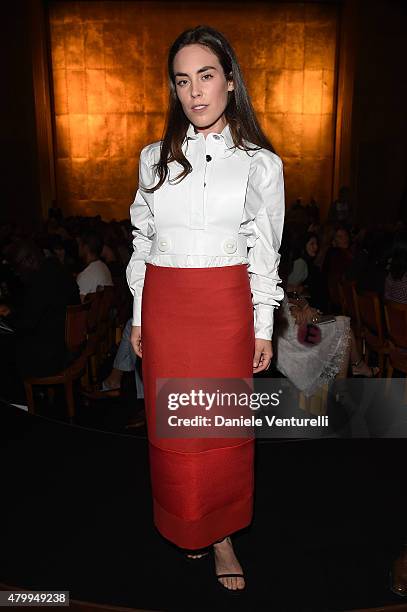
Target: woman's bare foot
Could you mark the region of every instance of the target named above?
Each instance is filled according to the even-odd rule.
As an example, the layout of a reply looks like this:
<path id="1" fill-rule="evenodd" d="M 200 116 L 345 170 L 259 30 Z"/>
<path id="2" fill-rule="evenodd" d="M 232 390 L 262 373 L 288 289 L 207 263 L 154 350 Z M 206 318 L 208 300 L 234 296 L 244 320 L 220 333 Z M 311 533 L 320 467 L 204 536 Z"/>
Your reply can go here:
<path id="1" fill-rule="evenodd" d="M 213 544 L 216 572 L 216 574 L 229 573 L 243 573 L 242 568 L 234 552 L 232 542 L 230 537 L 226 537 L 225 539 L 218 543 Z M 217 578 L 226 588 L 233 590 L 242 590 L 245 586 L 245 581 L 243 576 L 241 577 L 229 577 Z"/>

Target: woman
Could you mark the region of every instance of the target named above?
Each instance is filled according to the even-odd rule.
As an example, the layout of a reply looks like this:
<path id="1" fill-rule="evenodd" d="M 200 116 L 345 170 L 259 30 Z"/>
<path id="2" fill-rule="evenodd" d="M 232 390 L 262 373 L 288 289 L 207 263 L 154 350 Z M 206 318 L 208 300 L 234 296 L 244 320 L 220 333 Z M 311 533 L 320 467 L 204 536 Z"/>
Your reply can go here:
<path id="1" fill-rule="evenodd" d="M 304 326 L 314 323 L 318 327 L 318 321 L 321 314 L 319 310 L 310 306 L 306 299 L 290 300 L 285 295 L 279 313 L 274 340 L 276 356 L 276 367 L 283 374 L 301 391 L 308 397 L 316 393 L 321 386 L 331 382 L 335 378 L 348 378 L 350 365 L 353 377 L 365 377 L 370 378 L 378 376 L 381 368 L 369 366 L 360 354 L 353 331 L 350 327 L 350 320 L 347 316 L 336 315 L 333 321 L 319 326 L 321 336 L 313 347 L 304 342 L 301 333 Z"/>
<path id="2" fill-rule="evenodd" d="M 347 378 L 350 363 L 352 367 L 352 375 L 369 377 L 376 376 L 379 372 L 379 368 L 370 368 L 363 359 L 358 351 L 355 338 L 350 326 L 350 319 L 345 316 L 335 316 L 335 320 L 320 326 L 320 338 L 317 338 L 314 345 L 304 341 L 302 330 L 306 331 L 306 325 L 313 323 L 318 326 L 320 311 L 309 304 L 305 298 L 292 299 L 285 295 L 278 313 L 275 328 L 274 340 L 276 359 L 276 367 L 283 374 L 301 391 L 308 397 L 316 393 L 321 386 L 330 382 L 335 378 Z M 281 260 L 279 268 L 283 288 L 287 289 L 287 283 L 293 268 L 294 259 L 292 255 L 292 236 L 285 227 L 281 247 Z"/>
<path id="3" fill-rule="evenodd" d="M 307 232 L 303 238 L 301 253 L 301 257 L 306 264 L 308 273 L 306 278 L 304 284 L 309 295 L 308 301 L 311 306 L 324 311 L 328 311 L 328 293 L 326 285 L 319 266 L 315 263 L 319 250 L 319 239 L 317 234 L 313 232 Z"/>
<path id="4" fill-rule="evenodd" d="M 131 209 L 134 252 L 127 268 L 127 278 L 134 297 L 133 322 L 131 340 L 135 352 L 142 360 L 155 524 L 160 533 L 180 547 L 195 551 L 189 558 L 199 558 L 207 552 L 201 550 L 213 545 L 218 582 L 230 591 L 244 589 L 245 582 L 241 566 L 234 553 L 230 535 L 250 524 L 253 511 L 253 480 L 254 438 L 221 438 L 165 439 L 155 434 L 155 382 L 161 378 L 226 378 L 245 379 L 269 367 L 272 356 L 273 311 L 283 296 L 277 270 L 284 214 L 283 164 L 258 124 L 234 51 L 221 33 L 207 26 L 199 26 L 181 34 L 170 48 L 168 60 L 170 95 L 166 128 L 163 140 L 144 146 L 140 159 L 140 185 Z"/>
<path id="5" fill-rule="evenodd" d="M 8 324 L 16 333 L 2 337 L 2 365 L 6 364 L 13 372 L 15 364 L 20 380 L 33 376 L 42 377 L 54 375 L 67 366 L 71 361 L 73 356 L 68 351 L 65 342 L 65 323 L 67 306 L 80 303 L 78 287 L 74 280 L 54 257 L 45 257 L 41 249 L 32 240 L 20 240 L 9 245 L 4 251 L 4 255 L 20 282 L 20 288 L 13 294 L 11 307 L 5 304 L 0 305 L 0 316 L 8 317 Z M 5 372 L 5 366 L 1 372 Z"/>
<path id="6" fill-rule="evenodd" d="M 287 291 L 294 291 L 301 294 L 304 290 L 303 284 L 307 278 L 309 273 L 307 264 L 304 258 L 302 256 L 301 258 L 300 237 L 295 237 L 295 232 L 291 240 L 291 247 L 293 262 L 291 271 L 288 278 Z"/>
<path id="7" fill-rule="evenodd" d="M 351 238 L 348 229 L 344 226 L 339 226 L 335 232 L 333 241 L 331 246 L 326 254 L 322 269 L 322 273 L 328 288 L 330 303 L 330 311 L 338 311 L 341 307 L 341 303 L 338 286 L 340 281 L 352 262 L 353 256 L 353 252 L 351 246 Z"/>

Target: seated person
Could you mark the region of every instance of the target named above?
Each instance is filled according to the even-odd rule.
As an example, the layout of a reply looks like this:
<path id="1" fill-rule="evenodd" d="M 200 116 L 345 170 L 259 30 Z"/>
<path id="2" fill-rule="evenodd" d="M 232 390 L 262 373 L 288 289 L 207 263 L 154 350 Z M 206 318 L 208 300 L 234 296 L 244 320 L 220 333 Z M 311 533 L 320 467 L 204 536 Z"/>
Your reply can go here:
<path id="1" fill-rule="evenodd" d="M 20 281 L 20 288 L 11 299 L 11 306 L 1 305 L 0 315 L 7 317 L 7 323 L 16 332 L 1 339 L 8 344 L 7 358 L 15 363 L 22 379 L 32 376 L 43 376 L 54 375 L 68 365 L 72 357 L 67 351 L 65 343 L 66 306 L 80 303 L 78 288 L 74 280 L 55 258 L 46 258 L 42 252 L 34 243 L 27 241 L 20 241 L 9 246 L 4 254 Z M 3 351 L 3 359 L 7 355 Z"/>
<path id="2" fill-rule="evenodd" d="M 301 256 L 299 235 L 297 229 L 291 225 L 287 224 L 284 227 L 280 252 L 281 256 L 280 268 L 284 268 L 283 274 L 286 279 L 286 283 L 285 288 L 287 292 L 303 293 L 304 289 L 303 284 L 308 275 L 308 266 Z"/>
<path id="3" fill-rule="evenodd" d="M 98 287 L 113 286 L 112 276 L 108 267 L 100 258 L 103 248 L 103 242 L 97 233 L 90 232 L 83 235 L 78 239 L 79 255 L 84 262 L 86 266 L 78 275 L 76 280 L 79 288 L 81 301 L 83 302 L 87 294 L 96 292 Z"/>
<path id="4" fill-rule="evenodd" d="M 132 317 L 127 322 L 123 330 L 122 336 L 113 364 L 112 370 L 102 383 L 99 389 L 92 393 L 88 393 L 88 396 L 94 399 L 106 397 L 115 397 L 120 395 L 121 383 L 124 372 L 135 372 L 135 377 L 137 393 L 137 399 L 144 399 L 144 389 L 140 373 L 141 367 L 141 360 L 135 353 L 131 344 L 130 339 L 132 324 Z"/>
<path id="5" fill-rule="evenodd" d="M 289 253 L 292 260 L 292 267 L 287 280 L 287 293 L 293 292 L 306 295 L 308 301 L 311 306 L 325 311 L 328 310 L 328 291 L 325 280 L 321 272 L 320 266 L 315 263 L 320 249 L 318 234 L 308 231 L 297 236 L 288 230 L 287 238 L 290 242 Z"/>
<path id="6" fill-rule="evenodd" d="M 308 269 L 306 261 L 301 257 L 294 260 L 292 270 L 288 278 L 288 291 L 295 291 L 299 293 L 302 293 L 304 289 L 303 285 L 309 274 Z"/>
<path id="7" fill-rule="evenodd" d="M 308 301 L 310 305 L 323 311 L 328 311 L 328 291 L 319 266 L 315 262 L 317 256 L 319 251 L 319 239 L 317 234 L 313 232 L 307 232 L 302 240 L 301 251 L 301 258 L 307 265 L 308 274 L 303 283 L 306 291 L 309 296 Z"/>
<path id="8" fill-rule="evenodd" d="M 350 318 L 343 316 L 336 316 L 334 321 L 324 324 L 319 327 L 320 338 L 311 346 L 301 340 L 300 327 L 312 323 L 318 324 L 319 311 L 311 307 L 305 299 L 291 300 L 285 295 L 277 311 L 273 339 L 273 349 L 275 349 L 275 361 L 277 369 L 283 374 L 306 396 L 312 396 L 324 383 L 328 383 L 335 378 L 347 378 L 349 366 L 352 363 L 352 374 L 370 377 L 375 376 L 379 373 L 379 368 L 370 368 L 363 360 L 357 349 L 355 338 L 350 327 Z M 280 251 L 281 255 L 279 273 L 284 290 L 287 291 L 287 281 L 292 271 L 293 264 L 292 249 L 288 241 L 290 235 L 283 232 L 283 238 Z"/>
<path id="9" fill-rule="evenodd" d="M 328 289 L 331 311 L 340 311 L 341 307 L 341 303 L 339 291 L 339 283 L 351 264 L 353 259 L 353 252 L 351 244 L 351 239 L 349 231 L 344 227 L 338 227 L 335 232 L 333 241 L 331 246 L 327 251 L 322 268 L 322 275 Z"/>
<path id="10" fill-rule="evenodd" d="M 75 272 L 75 262 L 73 258 L 66 252 L 65 244 L 61 237 L 57 234 L 51 234 L 48 238 L 47 242 L 50 253 L 50 255 L 56 257 L 60 263 L 63 268 L 72 276 Z"/>

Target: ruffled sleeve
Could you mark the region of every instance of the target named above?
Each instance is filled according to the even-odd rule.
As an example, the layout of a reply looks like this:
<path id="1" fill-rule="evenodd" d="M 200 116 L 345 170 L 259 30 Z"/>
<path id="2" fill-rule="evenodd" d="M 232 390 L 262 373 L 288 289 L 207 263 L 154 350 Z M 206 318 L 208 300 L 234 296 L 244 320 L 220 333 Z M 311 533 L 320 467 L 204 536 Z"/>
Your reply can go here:
<path id="1" fill-rule="evenodd" d="M 142 149 L 140 154 L 139 171 L 139 183 L 135 198 L 130 208 L 131 223 L 134 228 L 132 233 L 133 237 L 133 253 L 128 264 L 126 271 L 127 280 L 130 290 L 133 295 L 133 320 L 131 324 L 141 326 L 141 314 L 142 296 L 146 267 L 145 259 L 150 253 L 152 241 L 155 231 L 153 199 L 155 193 L 147 193 L 141 189 L 144 187 L 150 188 L 154 183 L 154 178 L 152 168 L 152 157 L 151 153 L 152 145 L 148 145 Z"/>
<path id="2" fill-rule="evenodd" d="M 253 220 L 251 224 L 252 238 L 249 242 L 248 260 L 249 264 L 248 269 L 254 309 L 255 329 L 255 338 L 271 340 L 273 331 L 274 315 L 274 309 L 284 297 L 284 291 L 278 284 L 281 280 L 278 274 L 278 266 L 280 259 L 279 251 L 281 243 L 285 211 L 283 164 L 281 159 L 275 154 L 265 149 L 261 149 L 254 156 L 250 173 L 246 201 L 247 206 L 252 215 Z"/>

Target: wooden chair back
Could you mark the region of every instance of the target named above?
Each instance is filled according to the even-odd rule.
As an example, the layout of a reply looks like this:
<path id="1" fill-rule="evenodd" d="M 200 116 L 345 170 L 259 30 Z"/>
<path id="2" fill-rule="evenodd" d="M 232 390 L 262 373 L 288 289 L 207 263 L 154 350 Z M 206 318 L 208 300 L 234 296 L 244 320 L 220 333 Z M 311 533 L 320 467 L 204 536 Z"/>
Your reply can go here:
<path id="1" fill-rule="evenodd" d="M 387 332 L 390 339 L 396 347 L 407 350 L 407 304 L 403 304 L 395 301 L 385 300 L 384 303 L 384 309 Z"/>
<path id="2" fill-rule="evenodd" d="M 67 348 L 73 354 L 77 353 L 82 349 L 86 342 L 88 329 L 88 316 L 90 308 L 90 302 L 85 302 L 78 305 L 71 305 L 67 306 L 65 332 L 65 340 Z"/>
<path id="3" fill-rule="evenodd" d="M 376 292 L 370 291 L 358 291 L 356 292 L 359 315 L 361 324 L 367 333 L 371 334 L 377 338 L 379 344 L 383 344 L 385 341 L 383 320 L 381 307 L 380 296 Z"/>
<path id="4" fill-rule="evenodd" d="M 109 316 L 111 309 L 114 305 L 115 301 L 115 288 L 112 286 L 105 286 L 103 291 L 101 294 L 102 296 L 100 305 L 99 318 L 99 323 L 103 324 L 107 322 L 109 318 Z"/>
<path id="5" fill-rule="evenodd" d="M 125 274 L 118 276 L 112 276 L 115 289 L 115 305 L 117 309 L 116 325 L 123 328 L 127 321 L 132 316 L 132 296 L 128 286 L 127 280 Z"/>
<path id="6" fill-rule="evenodd" d="M 344 315 L 350 317 L 355 324 L 360 324 L 359 316 L 356 299 L 356 282 L 352 281 L 342 278 L 339 284 L 339 289 L 341 297 L 342 310 Z"/>
<path id="7" fill-rule="evenodd" d="M 101 305 L 103 297 L 103 289 L 102 291 L 98 289 L 96 292 L 90 293 L 85 296 L 85 303 L 89 302 L 90 306 L 88 321 L 88 331 L 92 332 L 96 330 L 100 319 L 100 313 Z"/>

